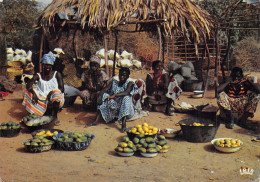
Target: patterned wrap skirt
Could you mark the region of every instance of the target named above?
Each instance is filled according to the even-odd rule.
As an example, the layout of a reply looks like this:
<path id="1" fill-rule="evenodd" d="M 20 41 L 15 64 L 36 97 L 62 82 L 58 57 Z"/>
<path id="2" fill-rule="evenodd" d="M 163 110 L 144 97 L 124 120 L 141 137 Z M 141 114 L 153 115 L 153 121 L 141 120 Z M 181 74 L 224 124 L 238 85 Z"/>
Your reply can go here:
<path id="1" fill-rule="evenodd" d="M 54 89 L 56 90 L 53 90 L 51 95 L 49 99 L 49 100 L 45 97 L 38 97 L 38 102 L 34 104 L 33 101 L 32 96 L 33 98 L 33 94 L 27 90 L 25 90 L 25 93 L 24 98 L 22 103 L 26 108 L 26 110 L 30 113 L 35 113 L 41 116 L 43 116 L 47 109 L 47 107 L 48 103 L 52 103 L 56 101 L 60 102 L 59 107 L 60 108 L 62 108 L 64 104 L 65 100 L 64 99 L 64 94 L 58 89 Z"/>
<path id="2" fill-rule="evenodd" d="M 221 110 L 222 109 L 227 110 L 238 113 L 241 117 L 245 112 L 254 113 L 256 110 L 260 97 L 260 95 L 255 93 L 251 93 L 246 95 L 242 97 L 237 98 L 233 98 L 229 97 L 224 91 L 219 94 L 217 101 L 217 102 Z"/>

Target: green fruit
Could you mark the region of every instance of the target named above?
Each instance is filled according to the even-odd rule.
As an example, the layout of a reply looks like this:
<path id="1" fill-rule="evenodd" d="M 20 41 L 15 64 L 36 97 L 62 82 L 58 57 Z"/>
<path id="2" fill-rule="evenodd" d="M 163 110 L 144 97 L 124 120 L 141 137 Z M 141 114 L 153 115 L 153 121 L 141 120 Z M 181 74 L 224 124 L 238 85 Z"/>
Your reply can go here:
<path id="1" fill-rule="evenodd" d="M 139 148 L 138 150 L 143 153 L 146 153 L 146 149 L 144 148 Z"/>
<path id="2" fill-rule="evenodd" d="M 7 125 L 7 122 L 4 122 L 0 125 L 4 126 Z"/>
<path id="3" fill-rule="evenodd" d="M 32 144 L 29 142 L 26 142 L 23 144 L 28 146 Z"/>
<path id="4" fill-rule="evenodd" d="M 139 138 L 135 137 L 133 140 L 134 144 L 138 144 L 139 142 Z"/>
<path id="5" fill-rule="evenodd" d="M 156 148 L 148 148 L 146 151 L 149 153 L 156 153 L 157 152 Z"/>
<path id="6" fill-rule="evenodd" d="M 131 149 L 135 152 L 137 149 L 136 145 L 135 147 L 134 145 Z"/>
<path id="7" fill-rule="evenodd" d="M 89 138 L 91 138 L 91 134 L 87 133 L 85 133 L 85 136 Z"/>
<path id="8" fill-rule="evenodd" d="M 161 146 L 162 146 L 168 143 L 167 142 L 166 140 L 161 140 L 157 143 Z"/>
<path id="9" fill-rule="evenodd" d="M 115 148 L 115 151 L 119 152 L 123 152 L 125 150 L 123 148 L 118 146 L 118 147 Z"/>
<path id="10" fill-rule="evenodd" d="M 134 145 L 135 144 L 131 141 L 128 141 L 128 147 L 132 148 Z"/>
<path id="11" fill-rule="evenodd" d="M 136 144 L 136 148 L 138 149 L 143 147 L 142 144 L 138 143 L 140 144 Z"/>
<path id="12" fill-rule="evenodd" d="M 10 130 L 12 129 L 12 126 L 8 126 L 7 129 Z"/>
<path id="13" fill-rule="evenodd" d="M 156 147 L 156 143 L 150 143 L 152 144 L 148 144 L 148 148 L 155 148 Z"/>
<path id="14" fill-rule="evenodd" d="M 151 137 L 147 137 L 146 140 L 147 143 L 154 143 L 156 141 Z"/>
<path id="15" fill-rule="evenodd" d="M 157 145 L 155 148 L 158 153 L 160 150 L 160 149 Z"/>
<path id="16" fill-rule="evenodd" d="M 125 142 L 129 142 L 130 141 L 129 137 L 126 136 L 122 138 L 122 141 Z"/>
<path id="17" fill-rule="evenodd" d="M 14 129 L 17 129 L 17 126 L 13 126 L 10 128 Z"/>
<path id="18" fill-rule="evenodd" d="M 133 152 L 133 149 L 126 147 L 124 148 L 124 152 Z"/>
<path id="19" fill-rule="evenodd" d="M 63 138 L 58 138 L 57 141 L 62 142 L 63 142 Z"/>
<path id="20" fill-rule="evenodd" d="M 67 138 L 63 141 L 66 142 L 71 142 L 69 143 L 73 142 L 73 138 Z"/>
<path id="21" fill-rule="evenodd" d="M 124 148 L 128 146 L 128 144 L 124 142 L 121 142 L 117 145 L 120 147 Z"/>
<path id="22" fill-rule="evenodd" d="M 139 143 L 144 144 L 142 143 L 146 143 L 146 139 L 145 138 L 141 138 L 143 139 L 139 140 Z"/>
<path id="23" fill-rule="evenodd" d="M 38 146 L 38 143 L 34 142 L 32 142 L 31 145 L 34 146 Z"/>
<path id="24" fill-rule="evenodd" d="M 83 136 L 80 138 L 83 142 L 85 142 L 89 139 L 87 137 Z"/>
<path id="25" fill-rule="evenodd" d="M 7 125 L 8 124 L 10 126 L 12 126 L 13 122 L 12 121 L 8 121 Z"/>
<path id="26" fill-rule="evenodd" d="M 144 133 L 141 133 L 137 135 L 138 138 L 142 138 L 146 136 L 145 135 Z"/>
<path id="27" fill-rule="evenodd" d="M 145 148 L 149 147 L 147 146 L 149 145 L 145 142 L 146 143 L 142 143 L 142 147 Z"/>
<path id="28" fill-rule="evenodd" d="M 69 137 L 74 139 L 81 138 L 79 137 L 75 134 L 73 134 Z"/>
<path id="29" fill-rule="evenodd" d="M 41 143 L 41 140 L 39 139 L 33 139 L 33 142 L 40 143 Z"/>
<path id="30" fill-rule="evenodd" d="M 159 135 L 156 137 L 160 140 L 165 140 L 166 139 L 164 135 Z"/>
<path id="31" fill-rule="evenodd" d="M 82 142 L 81 138 L 77 138 L 76 141 L 77 142 Z"/>

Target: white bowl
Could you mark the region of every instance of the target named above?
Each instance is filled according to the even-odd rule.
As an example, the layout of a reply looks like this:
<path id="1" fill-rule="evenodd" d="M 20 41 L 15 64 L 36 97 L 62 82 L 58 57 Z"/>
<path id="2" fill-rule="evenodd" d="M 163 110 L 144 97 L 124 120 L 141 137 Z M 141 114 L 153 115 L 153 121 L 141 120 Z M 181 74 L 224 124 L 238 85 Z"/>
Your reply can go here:
<path id="1" fill-rule="evenodd" d="M 196 90 L 192 92 L 194 93 L 194 95 L 204 94 L 204 91 Z"/>
<path id="2" fill-rule="evenodd" d="M 158 155 L 157 151 L 156 153 L 145 153 L 141 152 L 141 155 L 144 157 L 151 157 L 149 158 L 154 157 Z"/>
<path id="3" fill-rule="evenodd" d="M 118 155 L 125 157 L 133 156 L 134 154 L 134 152 L 117 152 Z"/>
<path id="4" fill-rule="evenodd" d="M 203 94 L 194 94 L 193 93 L 192 98 L 202 98 L 203 96 Z"/>
<path id="5" fill-rule="evenodd" d="M 172 128 L 167 128 L 160 130 L 160 132 L 159 133 L 163 135 L 167 138 L 173 138 L 177 136 L 181 130 L 177 130 Z"/>
<path id="6" fill-rule="evenodd" d="M 215 142 L 221 139 L 224 139 L 222 140 L 227 139 L 233 139 L 231 138 L 215 138 L 217 139 L 213 139 L 211 142 L 215 148 L 219 151 L 227 153 L 231 153 L 235 152 L 239 150 L 243 144 L 242 140 L 241 142 L 241 145 L 237 147 L 222 147 L 215 145 Z M 234 139 L 237 140 L 239 139 Z"/>

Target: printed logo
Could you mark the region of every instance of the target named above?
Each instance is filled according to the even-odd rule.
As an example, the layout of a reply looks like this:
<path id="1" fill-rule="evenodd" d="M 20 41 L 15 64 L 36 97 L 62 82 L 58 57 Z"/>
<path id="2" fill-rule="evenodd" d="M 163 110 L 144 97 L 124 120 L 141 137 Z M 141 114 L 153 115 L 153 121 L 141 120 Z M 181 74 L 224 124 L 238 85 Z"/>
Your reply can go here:
<path id="1" fill-rule="evenodd" d="M 240 174 L 243 175 L 253 175 L 254 171 L 255 170 L 247 167 L 241 167 L 240 170 Z"/>

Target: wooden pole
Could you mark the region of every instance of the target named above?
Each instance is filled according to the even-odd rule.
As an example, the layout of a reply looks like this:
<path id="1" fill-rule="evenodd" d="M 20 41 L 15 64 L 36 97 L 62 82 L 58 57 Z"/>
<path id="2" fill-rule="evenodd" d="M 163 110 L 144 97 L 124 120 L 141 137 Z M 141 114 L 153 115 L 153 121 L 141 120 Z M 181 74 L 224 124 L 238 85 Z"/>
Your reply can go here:
<path id="1" fill-rule="evenodd" d="M 209 73 L 210 61 L 210 54 L 208 46 L 206 40 L 205 41 L 205 47 L 206 51 L 205 54 L 207 54 L 208 59 L 207 72 L 205 84 L 204 91 L 204 93 L 203 98 L 205 95 L 207 90 L 208 84 L 208 77 Z"/>
<path id="2" fill-rule="evenodd" d="M 45 34 L 44 36 L 45 32 L 43 28 L 42 29 L 42 34 L 40 47 L 39 60 L 39 72 L 42 72 L 42 65 L 40 63 L 41 57 L 42 59 L 43 45 L 44 40 Z"/>
<path id="3" fill-rule="evenodd" d="M 215 34 L 216 46 L 216 52 L 215 67 L 215 96 L 217 99 L 218 95 L 217 91 L 218 83 L 218 68 L 219 52 L 219 42 L 218 29 L 218 25 L 217 25 Z"/>
<path id="4" fill-rule="evenodd" d="M 114 57 L 113 68 L 113 72 L 112 76 L 115 76 L 115 70 L 116 60 L 116 56 L 118 45 L 118 33 L 119 32 L 115 31 L 115 41 L 116 39 L 115 44 L 115 48 Z"/>
<path id="5" fill-rule="evenodd" d="M 156 23 L 157 29 L 159 40 L 159 44 L 158 57 L 158 58 L 156 59 L 161 60 L 162 45 L 162 37 L 161 33 L 160 26 L 161 25 L 157 24 Z"/>
<path id="6" fill-rule="evenodd" d="M 107 35 L 106 33 L 104 36 L 104 40 L 105 54 L 105 58 L 106 72 L 109 76 L 111 76 L 109 72 L 108 61 L 108 55 L 107 54 L 108 50 Z"/>

